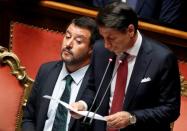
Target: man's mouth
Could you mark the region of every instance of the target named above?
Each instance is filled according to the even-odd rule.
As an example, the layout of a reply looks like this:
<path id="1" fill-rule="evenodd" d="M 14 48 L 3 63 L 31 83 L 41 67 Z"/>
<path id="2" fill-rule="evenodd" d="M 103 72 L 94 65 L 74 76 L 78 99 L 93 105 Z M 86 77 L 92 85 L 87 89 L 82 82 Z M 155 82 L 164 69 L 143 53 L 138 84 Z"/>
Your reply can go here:
<path id="1" fill-rule="evenodd" d="M 70 50 L 64 49 L 61 51 L 65 54 L 71 54 L 72 55 L 73 54 Z"/>

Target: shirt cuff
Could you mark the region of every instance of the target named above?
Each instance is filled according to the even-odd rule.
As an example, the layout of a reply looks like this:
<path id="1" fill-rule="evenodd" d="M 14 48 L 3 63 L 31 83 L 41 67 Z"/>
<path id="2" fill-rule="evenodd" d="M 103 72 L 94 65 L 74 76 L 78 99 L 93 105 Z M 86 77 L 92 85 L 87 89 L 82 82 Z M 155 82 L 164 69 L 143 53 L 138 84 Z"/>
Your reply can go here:
<path id="1" fill-rule="evenodd" d="M 81 100 L 79 101 L 77 101 L 83 104 L 85 110 L 89 109 L 88 108 L 88 106 L 85 101 Z"/>

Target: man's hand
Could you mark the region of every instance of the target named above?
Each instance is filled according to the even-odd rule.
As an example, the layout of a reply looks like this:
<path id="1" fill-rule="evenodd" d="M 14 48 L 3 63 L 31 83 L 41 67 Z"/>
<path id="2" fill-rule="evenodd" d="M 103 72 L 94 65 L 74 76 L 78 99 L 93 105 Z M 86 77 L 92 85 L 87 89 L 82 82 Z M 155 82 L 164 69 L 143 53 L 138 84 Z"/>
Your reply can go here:
<path id="1" fill-rule="evenodd" d="M 79 111 L 85 111 L 86 109 L 83 103 L 79 101 L 78 102 L 72 103 L 70 106 L 76 110 Z M 80 119 L 82 116 L 74 112 L 70 111 L 72 117 L 76 119 Z"/>
<path id="2" fill-rule="evenodd" d="M 107 122 L 107 126 L 110 128 L 115 128 L 119 129 L 127 127 L 130 123 L 129 121 L 130 113 L 123 111 L 119 112 L 116 113 L 105 117 Z"/>

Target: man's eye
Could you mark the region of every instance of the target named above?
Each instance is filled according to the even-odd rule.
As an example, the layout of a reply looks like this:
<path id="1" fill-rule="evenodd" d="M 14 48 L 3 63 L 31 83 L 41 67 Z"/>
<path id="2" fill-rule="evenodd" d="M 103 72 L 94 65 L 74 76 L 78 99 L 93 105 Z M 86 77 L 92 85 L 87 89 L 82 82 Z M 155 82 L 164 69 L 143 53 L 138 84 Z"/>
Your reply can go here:
<path id="1" fill-rule="evenodd" d="M 70 35 L 65 35 L 65 38 L 68 38 L 66 39 L 70 38 Z"/>
<path id="2" fill-rule="evenodd" d="M 81 44 L 83 40 L 82 38 L 77 38 L 75 39 L 78 44 Z"/>
<path id="3" fill-rule="evenodd" d="M 71 37 L 71 35 L 68 31 L 67 33 L 66 31 L 65 38 L 67 38 L 67 39 Z"/>
<path id="4" fill-rule="evenodd" d="M 83 41 L 77 40 L 75 41 L 79 44 L 83 43 L 81 42 Z"/>

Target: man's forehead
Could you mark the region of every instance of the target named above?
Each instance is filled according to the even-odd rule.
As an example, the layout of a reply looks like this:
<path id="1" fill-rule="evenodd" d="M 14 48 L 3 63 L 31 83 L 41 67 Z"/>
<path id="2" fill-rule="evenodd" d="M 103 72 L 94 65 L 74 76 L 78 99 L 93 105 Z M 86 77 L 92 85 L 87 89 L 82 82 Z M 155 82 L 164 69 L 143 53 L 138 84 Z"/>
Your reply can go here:
<path id="1" fill-rule="evenodd" d="M 109 28 L 101 27 L 100 26 L 99 31 L 102 35 L 108 35 L 106 36 L 110 35 L 114 35 L 117 31 L 113 30 L 115 29 Z"/>
<path id="2" fill-rule="evenodd" d="M 103 35 L 117 35 L 122 33 L 126 33 L 125 32 L 118 30 L 114 28 L 100 27 L 99 28 L 99 32 Z"/>
<path id="3" fill-rule="evenodd" d="M 112 28 L 103 27 L 99 27 L 99 31 L 102 32 L 109 33 L 117 30 L 114 29 Z"/>

